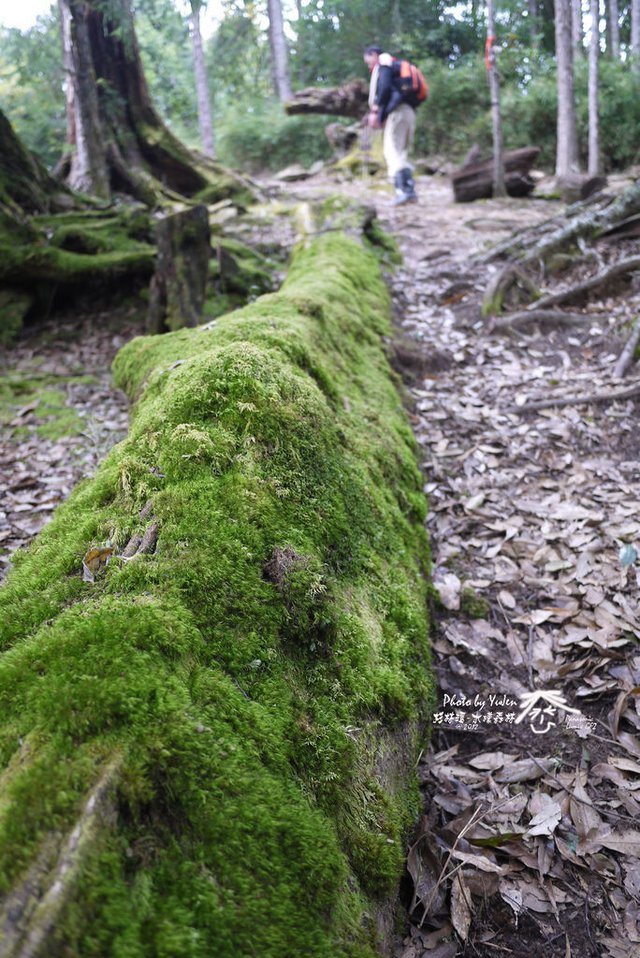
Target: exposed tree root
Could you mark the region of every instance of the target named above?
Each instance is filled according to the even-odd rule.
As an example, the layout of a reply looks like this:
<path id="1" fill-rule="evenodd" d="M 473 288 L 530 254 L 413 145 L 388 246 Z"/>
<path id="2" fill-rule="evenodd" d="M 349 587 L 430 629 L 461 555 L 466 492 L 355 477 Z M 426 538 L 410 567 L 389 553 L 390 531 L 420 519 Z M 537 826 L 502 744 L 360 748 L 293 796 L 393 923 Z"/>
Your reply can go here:
<path id="1" fill-rule="evenodd" d="M 489 332 L 507 332 L 534 323 L 540 323 L 559 326 L 575 326 L 589 321 L 594 318 L 591 314 L 573 313 L 565 313 L 558 310 L 534 308 L 525 310 L 498 318 L 494 318 L 490 321 Z"/>
<path id="2" fill-rule="evenodd" d="M 621 260 L 606 268 L 590 279 L 574 285 L 567 289 L 546 296 L 537 301 L 535 305 L 536 308 L 546 308 L 579 299 L 603 288 L 615 279 L 640 269 L 640 255 Z"/>
<path id="3" fill-rule="evenodd" d="M 640 339 L 640 316 L 635 322 L 630 336 L 625 346 L 616 363 L 613 374 L 615 378 L 623 378 L 625 374 L 632 362 Z"/>
<path id="4" fill-rule="evenodd" d="M 50 939 L 62 910 L 73 892 L 86 855 L 94 846 L 98 832 L 115 817 L 113 794 L 120 770 L 120 759 L 114 759 L 107 766 L 89 796 L 82 812 L 62 847 L 53 871 L 49 872 L 45 866 L 52 850 L 43 847 L 43 855 L 29 871 L 24 881 L 5 901 L 0 920 L 3 934 L 2 941 L 2 958 L 37 958 L 50 954 Z"/>
<path id="5" fill-rule="evenodd" d="M 612 391 L 600 391 L 588 394 L 582 394 L 571 397 L 560 397 L 542 400 L 536 400 L 526 403 L 521 406 L 511 405 L 505 408 L 504 412 L 521 414 L 533 411 L 566 406 L 608 402 L 620 399 L 632 398 L 640 395 L 640 381 L 624 388 Z"/>

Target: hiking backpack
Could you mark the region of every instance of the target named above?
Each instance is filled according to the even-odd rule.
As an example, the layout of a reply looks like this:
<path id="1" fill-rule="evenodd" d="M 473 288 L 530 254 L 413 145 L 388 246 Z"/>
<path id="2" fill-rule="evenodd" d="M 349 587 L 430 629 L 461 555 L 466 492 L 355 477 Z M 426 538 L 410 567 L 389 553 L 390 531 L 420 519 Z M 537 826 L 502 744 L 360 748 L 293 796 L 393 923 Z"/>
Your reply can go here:
<path id="1" fill-rule="evenodd" d="M 400 91 L 402 92 L 404 100 L 412 106 L 416 107 L 428 97 L 429 90 L 424 76 L 418 67 L 406 60 L 399 61 L 399 68 L 397 84 Z"/>

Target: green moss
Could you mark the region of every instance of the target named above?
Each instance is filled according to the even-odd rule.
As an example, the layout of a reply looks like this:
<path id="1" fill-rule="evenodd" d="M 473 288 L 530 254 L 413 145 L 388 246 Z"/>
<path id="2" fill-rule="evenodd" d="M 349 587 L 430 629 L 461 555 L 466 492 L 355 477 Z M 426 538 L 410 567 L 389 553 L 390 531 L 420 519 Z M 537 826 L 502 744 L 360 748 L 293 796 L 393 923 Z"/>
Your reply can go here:
<path id="1" fill-rule="evenodd" d="M 95 382 L 95 376 L 58 376 L 50 374 L 23 376 L 11 374 L 3 377 L 0 383 L 0 424 L 5 425 L 13 421 L 20 410 L 29 407 L 30 414 L 37 419 L 35 424 L 23 427 L 24 435 L 31 431 L 45 438 L 54 440 L 64 436 L 80 434 L 85 426 L 84 422 L 75 410 L 67 405 L 66 386 L 71 383 L 85 383 Z"/>
<path id="2" fill-rule="evenodd" d="M 478 619 L 485 618 L 490 610 L 490 605 L 488 601 L 477 593 L 471 586 L 465 585 L 461 591 L 460 598 L 460 611 L 473 619 Z"/>
<path id="3" fill-rule="evenodd" d="M 389 334 L 388 298 L 375 257 L 341 235 L 329 234 L 297 253 L 283 288 L 205 328 L 136 339 L 119 353 L 114 368 L 118 384 L 138 399 L 128 439 L 112 450 L 94 480 L 81 485 L 27 552 L 20 554 L 0 596 L 0 751 L 6 771 L 0 780 L 0 879 L 2 891 L 15 885 L 51 835 L 68 833 L 106 762 L 119 755 L 117 800 L 84 861 L 48 953 L 55 956 L 230 956 L 372 958 L 376 944 L 363 916 L 398 886 L 408 825 L 416 809 L 417 784 L 388 766 L 400 743 L 410 769 L 433 693 L 428 664 L 426 603 L 429 560 L 415 447 L 379 338 Z M 138 513 L 149 499 L 160 530 L 156 552 L 127 561 L 118 556 L 131 535 L 146 528 Z M 82 556 L 108 540 L 116 553 L 94 584 L 81 581 Z"/>
<path id="4" fill-rule="evenodd" d="M 0 290 L 0 345 L 8 345 L 15 337 L 20 330 L 24 319 L 33 302 L 33 298 L 29 293 L 7 289 Z"/>

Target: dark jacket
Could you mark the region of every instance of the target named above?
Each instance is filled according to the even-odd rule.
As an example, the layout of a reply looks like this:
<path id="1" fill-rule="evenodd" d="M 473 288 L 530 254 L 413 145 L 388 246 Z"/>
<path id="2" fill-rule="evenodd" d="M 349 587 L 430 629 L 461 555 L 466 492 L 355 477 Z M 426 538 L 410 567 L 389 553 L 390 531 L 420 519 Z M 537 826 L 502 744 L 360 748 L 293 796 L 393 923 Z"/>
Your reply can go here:
<path id="1" fill-rule="evenodd" d="M 379 57 L 375 101 L 378 106 L 378 115 L 381 123 L 402 103 L 407 101 L 407 97 L 400 87 L 400 61 L 396 60 L 388 54 L 384 53 Z"/>

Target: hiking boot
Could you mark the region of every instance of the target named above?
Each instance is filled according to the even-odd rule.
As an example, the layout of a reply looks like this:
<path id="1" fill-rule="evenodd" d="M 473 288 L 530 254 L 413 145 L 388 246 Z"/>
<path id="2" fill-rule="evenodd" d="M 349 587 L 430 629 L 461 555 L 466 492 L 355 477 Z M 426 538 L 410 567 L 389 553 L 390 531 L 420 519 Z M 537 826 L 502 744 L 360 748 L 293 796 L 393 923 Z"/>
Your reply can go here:
<path id="1" fill-rule="evenodd" d="M 393 205 L 402 205 L 411 202 L 417 202 L 417 195 L 415 191 L 415 185 L 410 168 L 405 168 L 396 174 L 394 183 L 395 187 L 395 197 L 393 201 Z"/>

